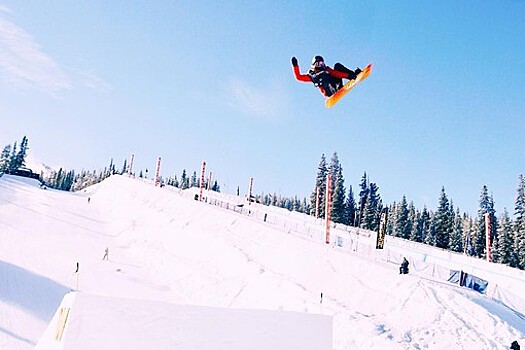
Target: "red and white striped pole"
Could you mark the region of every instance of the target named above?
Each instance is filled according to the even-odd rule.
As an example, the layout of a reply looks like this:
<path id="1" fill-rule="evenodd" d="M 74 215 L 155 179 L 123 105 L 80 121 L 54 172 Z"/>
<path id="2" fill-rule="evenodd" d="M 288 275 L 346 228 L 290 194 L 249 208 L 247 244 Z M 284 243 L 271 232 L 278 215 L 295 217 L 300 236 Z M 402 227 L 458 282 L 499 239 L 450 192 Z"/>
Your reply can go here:
<path id="1" fill-rule="evenodd" d="M 154 185 L 157 186 L 158 186 L 160 182 L 160 178 L 159 177 L 160 171 L 161 157 L 158 157 L 156 170 L 155 174 Z"/>
<path id="2" fill-rule="evenodd" d="M 132 171 L 134 158 L 134 154 L 131 154 L 130 161 L 130 163 L 128 167 L 128 176 L 131 176 L 132 175 Z"/>
<path id="3" fill-rule="evenodd" d="M 200 184 L 200 190 L 199 201 L 202 201 L 203 197 L 204 180 L 205 176 L 205 171 L 206 163 L 204 160 L 202 163 L 201 179 Z"/>
<path id="4" fill-rule="evenodd" d="M 332 176 L 328 174 L 327 178 L 326 189 L 325 202 L 325 206 L 326 228 L 326 244 L 330 244 L 330 228 L 331 212 L 332 204 L 331 206 L 332 180 Z"/>
<path id="5" fill-rule="evenodd" d="M 249 187 L 248 196 L 248 200 L 250 206 L 251 204 L 252 193 L 253 185 L 253 177 L 250 177 Z"/>
<path id="6" fill-rule="evenodd" d="M 491 225 L 490 216 L 489 212 L 484 214 L 485 219 L 486 239 L 487 259 L 488 262 L 492 262 L 492 254 L 491 235 Z"/>

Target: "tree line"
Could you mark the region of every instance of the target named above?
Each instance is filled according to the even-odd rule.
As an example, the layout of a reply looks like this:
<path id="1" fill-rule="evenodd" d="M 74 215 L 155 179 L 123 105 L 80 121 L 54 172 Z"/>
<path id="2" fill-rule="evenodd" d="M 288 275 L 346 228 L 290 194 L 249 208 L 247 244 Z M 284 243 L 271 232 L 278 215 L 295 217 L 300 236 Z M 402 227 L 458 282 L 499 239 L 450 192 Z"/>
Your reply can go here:
<path id="1" fill-rule="evenodd" d="M 461 212 L 459 208 L 454 207 L 453 200 L 448 198 L 444 187 L 442 187 L 437 208 L 433 210 L 426 208 L 420 209 L 416 208 L 413 201 L 408 201 L 404 195 L 400 202 L 384 205 L 380 195 L 378 184 L 370 181 L 365 171 L 359 185 L 359 192 L 356 199 L 351 185 L 345 190 L 343 171 L 336 151 L 328 164 L 323 153 L 319 163 L 314 188 L 310 197 L 310 215 L 325 218 L 325 203 L 328 175 L 331 175 L 331 220 L 336 223 L 359 227 L 378 232 L 382 212 L 389 213 L 387 221 L 387 234 L 398 237 L 485 259 L 488 253 L 486 235 L 486 216 L 488 215 L 490 226 L 489 242 L 492 253 L 492 261 L 525 270 L 525 181 L 523 175 L 519 175 L 513 218 L 505 208 L 500 215 L 496 214 L 493 198 L 486 185 L 482 187 L 479 200 L 479 207 L 476 218 Z"/>
<path id="2" fill-rule="evenodd" d="M 52 169 L 44 174 L 44 172 L 40 172 L 40 180 L 46 187 L 67 191 L 78 191 L 102 181 L 112 175 L 117 174 L 125 174 L 129 173 L 129 166 L 126 158 L 123 162 L 123 166 L 119 167 L 115 164 L 113 159 L 111 159 L 109 165 L 99 170 L 82 170 L 78 172 L 61 168 L 58 170 Z M 26 167 L 26 159 L 28 148 L 28 138 L 24 136 L 19 147 L 17 143 L 5 145 L 0 156 L 0 173 L 8 173 L 18 169 Z M 160 178 L 161 187 L 167 185 L 183 189 L 200 186 L 200 181 L 195 170 L 190 178 L 187 174 L 187 170 L 183 169 L 180 179 L 175 175 L 166 179 Z M 140 178 L 148 178 L 148 169 L 140 169 L 138 176 Z M 213 191 L 220 192 L 220 186 L 216 180 L 209 188 Z M 208 184 L 206 180 L 204 186 L 207 188 Z M 130 175 L 135 176 L 135 172 Z"/>
<path id="3" fill-rule="evenodd" d="M 9 172 L 25 167 L 25 159 L 27 155 L 28 145 L 28 140 L 25 135 L 19 145 L 14 141 L 14 145 L 9 144 L 4 147 L 0 156 L 0 173 Z"/>
<path id="4" fill-rule="evenodd" d="M 477 217 L 472 217 L 456 208 L 442 186 L 438 206 L 435 210 L 416 208 L 413 201 L 409 201 L 404 195 L 399 202 L 386 205 L 382 201 L 378 185 L 370 180 L 364 171 L 359 184 L 359 192 L 355 195 L 351 184 L 346 189 L 343 170 L 336 151 L 328 163 L 323 153 L 317 168 L 314 188 L 309 198 L 288 197 L 274 194 L 265 194 L 255 195 L 252 199 L 262 204 L 275 206 L 312 215 L 321 218 L 325 218 L 325 203 L 327 183 L 330 174 L 331 182 L 331 220 L 336 223 L 377 231 L 380 225 L 381 213 L 388 211 L 387 234 L 398 237 L 485 259 L 487 254 L 485 223 L 486 213 L 490 219 L 490 243 L 493 254 L 493 261 L 521 269 L 525 269 L 525 181 L 523 175 L 519 174 L 515 205 L 512 218 L 506 208 L 499 216 L 494 207 L 494 201 L 487 187 L 483 185 L 480 196 Z M 41 175 L 41 181 L 49 187 L 67 191 L 78 191 L 97 183 L 114 174 L 125 174 L 129 172 L 129 167 L 125 159 L 121 168 L 117 168 L 112 158 L 110 164 L 102 170 L 83 171 L 77 172 L 61 168 Z M 6 145 L 0 156 L 0 173 L 9 172 L 26 166 L 25 161 L 28 149 L 28 140 L 25 135 L 19 144 Z M 167 185 L 182 189 L 201 186 L 195 170 L 190 177 L 184 168 L 180 176 L 174 175 L 160 181 L 162 186 Z M 208 184 L 206 179 L 205 187 L 220 193 L 220 187 L 216 179 L 213 184 Z M 138 178 L 148 178 L 148 169 L 139 171 Z"/>

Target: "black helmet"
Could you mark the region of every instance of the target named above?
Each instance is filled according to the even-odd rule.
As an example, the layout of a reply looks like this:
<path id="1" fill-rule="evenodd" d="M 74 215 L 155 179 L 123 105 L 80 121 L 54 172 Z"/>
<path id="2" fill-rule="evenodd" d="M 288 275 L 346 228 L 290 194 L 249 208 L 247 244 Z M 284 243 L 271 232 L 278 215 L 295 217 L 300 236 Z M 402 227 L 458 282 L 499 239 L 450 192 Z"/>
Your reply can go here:
<path id="1" fill-rule="evenodd" d="M 324 62 L 324 58 L 322 56 L 318 55 L 312 59 L 311 68 L 311 69 L 316 70 L 323 70 L 327 67 L 326 66 Z"/>

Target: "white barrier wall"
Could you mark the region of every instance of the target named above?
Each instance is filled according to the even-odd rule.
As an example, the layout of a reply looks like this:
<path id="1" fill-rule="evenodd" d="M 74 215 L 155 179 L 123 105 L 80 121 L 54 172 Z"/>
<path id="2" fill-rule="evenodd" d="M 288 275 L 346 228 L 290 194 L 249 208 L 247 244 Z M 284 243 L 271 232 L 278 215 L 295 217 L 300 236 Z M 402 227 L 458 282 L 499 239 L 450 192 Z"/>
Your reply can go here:
<path id="1" fill-rule="evenodd" d="M 199 350 L 219 349 L 238 350 L 287 350 L 291 349 L 312 350 L 329 350 L 333 349 L 332 328 L 332 317 L 324 315 L 282 311 L 231 309 L 186 305 L 179 305 L 156 301 L 128 299 L 79 293 L 69 293 L 65 297 L 56 314 L 36 348 L 38 350 L 94 350 L 115 350 L 120 349 L 133 350 L 156 349 Z"/>

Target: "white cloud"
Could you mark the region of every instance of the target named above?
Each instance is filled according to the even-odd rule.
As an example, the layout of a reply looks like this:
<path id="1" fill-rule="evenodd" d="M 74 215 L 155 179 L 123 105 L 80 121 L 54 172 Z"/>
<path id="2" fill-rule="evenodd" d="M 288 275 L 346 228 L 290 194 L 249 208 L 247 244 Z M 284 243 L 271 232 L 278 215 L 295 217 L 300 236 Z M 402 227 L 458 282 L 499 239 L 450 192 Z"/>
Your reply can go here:
<path id="1" fill-rule="evenodd" d="M 283 110 L 285 105 L 284 101 L 282 88 L 279 87 L 279 84 L 275 84 L 267 89 L 259 89 L 252 86 L 246 82 L 238 78 L 231 78 L 225 85 L 225 91 L 229 97 L 227 100 L 232 107 L 246 114 L 266 119 L 276 119 L 280 115 L 286 115 Z"/>
<path id="2" fill-rule="evenodd" d="M 82 80 L 83 85 L 93 90 L 103 93 L 108 93 L 112 91 L 112 86 L 93 72 L 89 71 L 78 72 Z"/>
<path id="3" fill-rule="evenodd" d="M 7 82 L 16 87 L 25 86 L 30 86 L 39 88 L 52 94 L 64 90 L 69 90 L 71 86 L 70 80 L 58 64 L 54 61 L 52 57 L 45 53 L 35 39 L 23 29 L 8 20 L 0 17 L 0 74 L 2 74 Z M 5 7 L 0 5 L 0 14 L 11 12 Z"/>
<path id="4" fill-rule="evenodd" d="M 10 9 L 3 5 L 0 5 L 0 12 L 2 12 L 10 14 L 13 12 Z"/>

